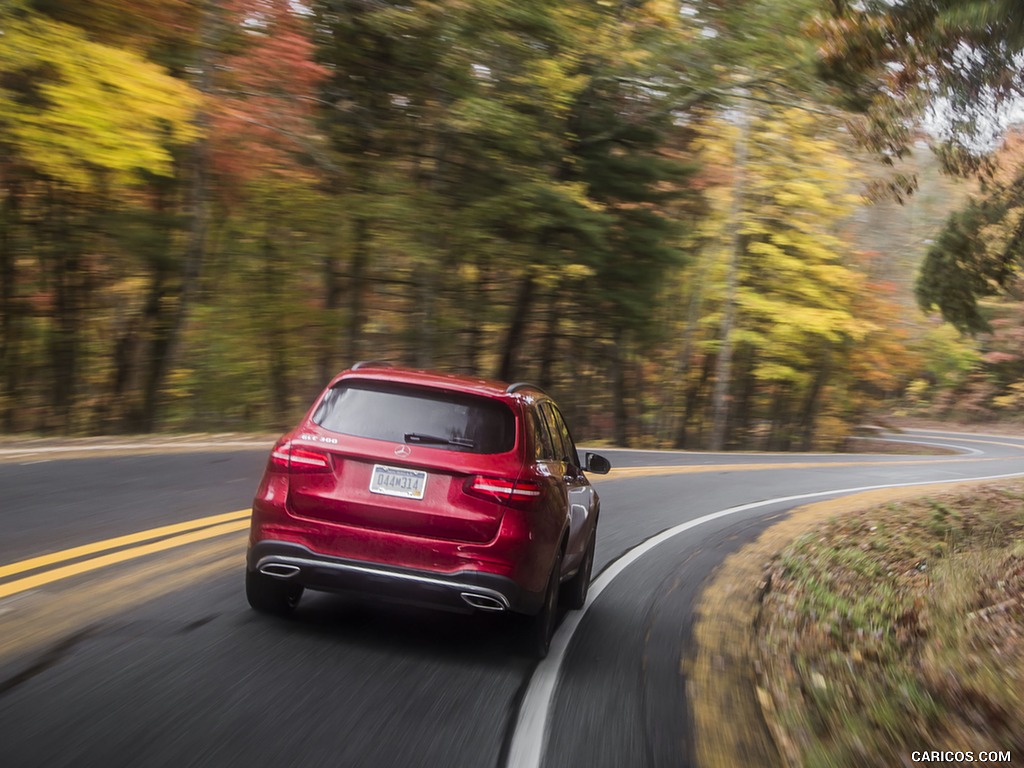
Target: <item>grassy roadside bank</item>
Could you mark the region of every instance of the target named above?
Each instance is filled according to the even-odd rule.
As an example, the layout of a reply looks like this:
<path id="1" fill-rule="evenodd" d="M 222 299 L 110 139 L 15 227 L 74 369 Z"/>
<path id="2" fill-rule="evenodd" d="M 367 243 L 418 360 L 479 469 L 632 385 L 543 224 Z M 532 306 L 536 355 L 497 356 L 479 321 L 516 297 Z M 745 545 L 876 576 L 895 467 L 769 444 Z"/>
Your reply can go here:
<path id="1" fill-rule="evenodd" d="M 691 671 L 690 697 L 696 724 L 698 758 L 701 765 L 882 766 L 911 765 L 914 750 L 1009 751 L 1019 762 L 1024 752 L 1024 480 L 945 487 L 890 489 L 808 506 L 767 531 L 758 541 L 727 559 L 703 592 L 695 634 L 699 650 Z"/>

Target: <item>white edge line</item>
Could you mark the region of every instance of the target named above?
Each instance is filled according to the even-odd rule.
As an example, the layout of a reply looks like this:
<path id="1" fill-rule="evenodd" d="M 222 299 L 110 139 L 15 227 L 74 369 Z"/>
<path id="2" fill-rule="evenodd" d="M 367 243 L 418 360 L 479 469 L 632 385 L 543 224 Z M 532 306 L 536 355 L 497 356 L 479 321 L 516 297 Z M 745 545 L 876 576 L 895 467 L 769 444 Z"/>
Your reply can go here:
<path id="1" fill-rule="evenodd" d="M 745 451 L 741 450 L 731 451 L 706 451 L 679 449 L 639 449 L 608 446 L 593 447 L 581 445 L 577 447 L 580 451 L 600 453 L 602 451 L 621 453 L 681 455 L 686 456 L 716 456 L 737 457 L 777 456 L 788 457 L 796 456 L 805 457 L 840 457 L 850 455 L 863 455 L 861 454 L 849 454 L 838 452 L 815 453 L 794 451 L 786 452 Z"/>
<path id="2" fill-rule="evenodd" d="M 950 436 L 969 437 L 1006 438 L 1020 440 L 1024 440 L 1024 434 L 1001 434 L 947 431 L 947 430 L 908 428 L 902 432 L 894 434 L 905 434 L 909 436 L 916 432 Z"/>
<path id="3" fill-rule="evenodd" d="M 634 562 L 654 548 L 677 535 L 700 525 L 731 515 L 774 504 L 828 496 L 836 496 L 881 489 L 995 480 L 1024 476 L 1024 471 L 1005 474 L 971 478 L 876 485 L 832 490 L 781 497 L 740 505 L 711 513 L 668 529 L 645 540 L 609 564 L 591 584 L 586 602 L 581 609 L 567 614 L 553 637 L 547 657 L 539 662 L 532 675 L 521 703 L 510 745 L 506 768 L 540 768 L 548 735 L 548 711 L 553 700 L 562 661 L 576 629 L 593 603 L 618 575 Z"/>
<path id="4" fill-rule="evenodd" d="M 853 436 L 848 439 L 868 440 L 900 443 L 916 445 L 927 447 L 932 446 L 954 449 L 963 455 L 984 455 L 985 452 L 979 449 L 963 446 L 951 444 L 931 442 L 922 442 L 921 439 L 916 440 L 912 440 L 883 437 L 869 437 Z M 852 455 L 872 455 L 870 454 L 849 454 Z M 921 438 L 924 439 L 932 439 L 930 438 Z"/>

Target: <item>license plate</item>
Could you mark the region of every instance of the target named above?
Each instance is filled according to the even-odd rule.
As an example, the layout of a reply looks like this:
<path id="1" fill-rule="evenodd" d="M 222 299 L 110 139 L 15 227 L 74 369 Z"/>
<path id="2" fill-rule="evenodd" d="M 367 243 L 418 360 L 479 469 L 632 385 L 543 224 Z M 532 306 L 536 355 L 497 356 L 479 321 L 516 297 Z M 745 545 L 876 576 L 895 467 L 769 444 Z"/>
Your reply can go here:
<path id="1" fill-rule="evenodd" d="M 374 465 L 370 483 L 369 490 L 374 493 L 413 499 L 423 499 L 427 477 L 427 472 L 382 465 Z"/>

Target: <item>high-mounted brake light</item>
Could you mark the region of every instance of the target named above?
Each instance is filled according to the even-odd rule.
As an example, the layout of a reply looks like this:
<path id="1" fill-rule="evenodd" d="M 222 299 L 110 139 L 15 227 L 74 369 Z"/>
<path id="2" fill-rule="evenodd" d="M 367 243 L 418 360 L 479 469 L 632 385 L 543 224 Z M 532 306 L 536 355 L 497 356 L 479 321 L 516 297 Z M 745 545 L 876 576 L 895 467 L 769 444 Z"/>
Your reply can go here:
<path id="1" fill-rule="evenodd" d="M 275 467 L 292 473 L 301 472 L 322 472 L 331 471 L 332 467 L 330 456 L 324 452 L 302 446 L 298 446 L 289 441 L 283 441 L 275 446 L 271 453 L 270 462 Z"/>
<path id="2" fill-rule="evenodd" d="M 538 499 L 542 494 L 541 486 L 534 482 L 526 480 L 516 480 L 483 476 L 474 476 L 468 480 L 465 487 L 467 492 L 488 498 L 503 503 L 509 503 L 528 504 Z"/>

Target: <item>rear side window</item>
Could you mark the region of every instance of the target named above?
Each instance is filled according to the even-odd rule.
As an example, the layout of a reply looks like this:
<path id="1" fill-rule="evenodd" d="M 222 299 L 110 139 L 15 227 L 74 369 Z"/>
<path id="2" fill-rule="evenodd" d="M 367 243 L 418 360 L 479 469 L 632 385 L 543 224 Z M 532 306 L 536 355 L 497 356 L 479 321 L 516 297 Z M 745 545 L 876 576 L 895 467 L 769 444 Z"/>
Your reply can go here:
<path id="1" fill-rule="evenodd" d="M 578 455 L 573 441 L 566 425 L 558 410 L 550 402 L 546 402 L 541 405 L 553 444 L 560 460 L 566 461 L 575 467 L 578 463 Z"/>
<path id="2" fill-rule="evenodd" d="M 544 424 L 539 413 L 535 408 L 531 407 L 528 411 L 533 428 L 535 443 L 534 450 L 536 459 L 541 461 L 556 460 L 556 453 L 549 438 L 547 428 Z"/>
<path id="3" fill-rule="evenodd" d="M 359 382 L 340 384 L 329 391 L 313 415 L 315 423 L 333 432 L 400 443 L 421 444 L 448 450 L 484 454 L 503 453 L 511 450 L 515 443 L 515 415 L 505 403 L 472 395 L 396 385 Z"/>

